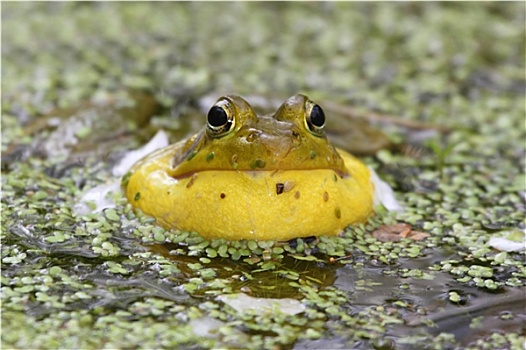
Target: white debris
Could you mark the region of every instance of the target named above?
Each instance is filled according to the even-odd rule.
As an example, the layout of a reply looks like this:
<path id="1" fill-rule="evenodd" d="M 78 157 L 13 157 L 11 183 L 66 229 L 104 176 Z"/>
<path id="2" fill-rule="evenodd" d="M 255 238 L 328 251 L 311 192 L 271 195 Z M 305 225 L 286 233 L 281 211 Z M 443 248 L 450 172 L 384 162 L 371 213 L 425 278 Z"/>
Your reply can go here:
<path id="1" fill-rule="evenodd" d="M 93 118 L 95 114 L 92 110 L 88 110 L 71 117 L 67 122 L 63 122 L 60 118 L 51 118 L 48 122 L 48 126 L 56 126 L 56 129 L 52 131 L 41 146 L 47 155 L 51 155 L 54 157 L 65 157 L 69 156 L 73 147 L 79 143 L 80 133 L 84 130 L 89 131 L 93 124 Z"/>
<path id="2" fill-rule="evenodd" d="M 118 164 L 116 164 L 112 170 L 112 174 L 115 176 L 123 176 L 137 161 L 156 150 L 164 147 L 168 146 L 169 142 L 167 133 L 163 130 L 159 130 L 156 134 L 147 144 L 140 148 L 136 150 L 128 152 L 121 160 Z"/>
<path id="3" fill-rule="evenodd" d="M 239 294 L 221 295 L 216 298 L 228 305 L 240 313 L 242 313 L 247 310 L 251 310 L 259 313 L 270 312 L 277 309 L 283 313 L 291 315 L 295 315 L 305 311 L 306 307 L 297 300 L 286 298 L 281 299 L 267 298 L 257 298 L 251 297 L 243 293 L 237 293 Z"/>
<path id="4" fill-rule="evenodd" d="M 217 333 L 219 328 L 225 325 L 225 323 L 210 317 L 202 317 L 202 318 L 191 320 L 189 323 L 192 329 L 194 334 L 199 337 L 212 338 L 218 338 L 219 334 Z"/>
<path id="5" fill-rule="evenodd" d="M 168 145 L 168 136 L 163 130 L 159 130 L 156 134 L 146 145 L 136 150 L 128 152 L 112 170 L 112 174 L 119 178 L 107 184 L 103 184 L 95 187 L 85 192 L 79 202 L 74 206 L 73 211 L 78 215 L 83 215 L 100 212 L 105 209 L 117 207 L 112 198 L 112 194 L 120 192 L 121 177 L 140 159 L 158 149 Z"/>
<path id="6" fill-rule="evenodd" d="M 488 243 L 491 247 L 501 251 L 512 252 L 518 252 L 526 250 L 526 241 L 524 236 L 521 242 L 514 241 L 503 237 L 491 237 Z"/>
<path id="7" fill-rule="evenodd" d="M 385 182 L 379 178 L 379 177 L 373 169 L 369 167 L 371 175 L 371 180 L 374 185 L 374 206 L 380 205 L 380 204 L 390 211 L 397 211 L 402 212 L 404 209 L 398 202 L 395 197 L 393 189 Z"/>
<path id="8" fill-rule="evenodd" d="M 112 208 L 116 207 L 116 205 L 112 198 L 112 193 L 117 193 L 121 191 L 120 186 L 120 179 L 107 184 L 103 184 L 95 187 L 85 192 L 79 202 L 75 204 L 73 210 L 75 214 L 80 215 L 84 215 L 92 213 L 96 213 L 108 208 Z M 91 203 L 94 209 L 91 208 L 90 203 Z"/>

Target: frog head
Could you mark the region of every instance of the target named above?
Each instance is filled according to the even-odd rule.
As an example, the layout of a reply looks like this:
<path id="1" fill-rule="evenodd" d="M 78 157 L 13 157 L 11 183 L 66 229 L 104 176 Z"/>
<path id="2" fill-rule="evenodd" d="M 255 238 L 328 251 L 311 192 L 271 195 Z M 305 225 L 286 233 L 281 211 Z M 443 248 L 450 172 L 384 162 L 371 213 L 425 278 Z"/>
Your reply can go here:
<path id="1" fill-rule="evenodd" d="M 303 95 L 296 95 L 286 100 L 273 115 L 257 116 L 250 104 L 238 96 L 230 95 L 219 98 L 208 112 L 205 128 L 188 140 L 184 145 L 182 151 L 173 157 L 171 165 L 173 178 L 183 178 L 202 171 L 256 171 L 260 170 L 271 171 L 330 169 L 342 177 L 348 176 L 348 172 L 341 157 L 328 140 L 324 132 L 325 116 L 322 108 Z"/>

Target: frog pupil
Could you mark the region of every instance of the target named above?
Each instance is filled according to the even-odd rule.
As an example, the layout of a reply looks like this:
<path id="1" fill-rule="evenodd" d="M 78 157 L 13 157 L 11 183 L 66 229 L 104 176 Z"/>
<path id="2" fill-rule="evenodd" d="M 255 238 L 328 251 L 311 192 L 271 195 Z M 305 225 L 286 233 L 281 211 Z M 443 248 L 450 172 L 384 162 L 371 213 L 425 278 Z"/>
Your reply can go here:
<path id="1" fill-rule="evenodd" d="M 325 123 L 325 116 L 323 110 L 318 105 L 314 105 L 312 108 L 310 115 L 310 121 L 314 126 L 319 127 L 323 127 Z"/>
<path id="2" fill-rule="evenodd" d="M 213 106 L 210 110 L 207 117 L 208 122 L 210 126 L 215 127 L 219 127 L 225 125 L 228 121 L 228 117 L 224 109 L 219 106 Z"/>

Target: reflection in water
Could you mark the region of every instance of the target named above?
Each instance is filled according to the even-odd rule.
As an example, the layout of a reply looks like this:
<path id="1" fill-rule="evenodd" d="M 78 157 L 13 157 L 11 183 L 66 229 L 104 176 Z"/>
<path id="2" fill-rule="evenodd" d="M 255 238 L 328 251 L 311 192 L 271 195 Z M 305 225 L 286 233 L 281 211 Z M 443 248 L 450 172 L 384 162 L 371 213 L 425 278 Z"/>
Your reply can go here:
<path id="1" fill-rule="evenodd" d="M 297 280 L 307 281 L 318 287 L 334 287 L 346 293 L 349 298 L 345 305 L 339 305 L 351 315 L 355 315 L 367 309 L 380 307 L 395 310 L 400 313 L 404 323 L 389 325 L 384 346 L 393 346 L 401 337 L 446 333 L 453 334 L 458 342 L 466 345 L 471 341 L 490 334 L 496 329 L 505 329 L 512 332 L 524 331 L 526 312 L 517 310 L 526 310 L 525 290 L 504 288 L 497 293 L 493 293 L 452 280 L 450 274 L 439 271 L 432 271 L 428 268 L 438 261 L 455 257 L 455 252 L 437 249 L 424 257 L 401 262 L 398 266 L 376 265 L 367 261 L 344 265 L 299 260 L 287 254 L 277 265 L 275 269 L 262 271 L 258 266 L 226 258 L 214 258 L 206 267 L 215 269 L 218 273 L 217 278 L 231 279 L 232 292 L 243 292 L 254 297 L 271 298 L 293 298 L 300 299 L 305 297 L 296 286 L 289 284 L 291 276 L 298 276 Z M 151 250 L 184 264 L 199 262 L 199 257 L 170 255 L 170 251 L 181 247 L 174 244 L 152 245 Z M 336 339 L 320 339 L 315 341 L 301 342 L 297 345 L 306 348 L 319 348 L 334 347 Z M 420 277 L 405 277 L 401 271 L 407 268 L 420 269 L 427 272 Z M 461 300 L 456 304 L 449 299 L 450 292 L 455 292 L 461 296 Z M 197 273 L 189 268 L 180 267 L 182 271 L 190 277 Z M 341 338 L 336 343 L 346 343 Z M 205 295 L 205 289 L 198 294 Z M 359 349 L 361 344 L 355 344 Z"/>
<path id="2" fill-rule="evenodd" d="M 451 274 L 433 270 L 431 279 L 402 278 L 397 274 L 384 274 L 389 270 L 397 270 L 397 268 L 367 264 L 361 267 L 346 266 L 337 270 L 334 286 L 349 293 L 349 308 L 354 314 L 366 308 L 380 305 L 386 308 L 396 308 L 401 310 L 404 324 L 391 326 L 388 335 L 394 340 L 403 336 L 413 335 L 451 333 L 460 344 L 466 345 L 475 339 L 480 339 L 489 335 L 496 330 L 524 333 L 526 329 L 526 288 L 504 288 L 495 293 L 481 288 L 471 287 L 451 279 Z M 410 260 L 404 267 L 427 269 L 434 261 L 452 257 L 439 248 L 424 258 Z M 449 292 L 457 292 L 462 298 L 458 304 L 449 300 Z"/>
<path id="3" fill-rule="evenodd" d="M 300 299 L 305 296 L 294 286 L 288 282 L 297 281 L 320 287 L 332 286 L 335 280 L 337 266 L 333 264 L 327 264 L 314 261 L 299 260 L 287 254 L 282 260 L 275 262 L 276 268 L 269 270 L 263 270 L 258 266 L 242 261 L 235 261 L 229 258 L 215 258 L 205 266 L 216 270 L 218 278 L 231 279 L 232 292 L 243 292 L 253 297 L 268 298 L 293 298 Z M 150 246 L 150 250 L 173 260 L 184 263 L 178 268 L 190 277 L 195 277 L 196 272 L 184 265 L 190 263 L 200 263 L 199 258 L 185 255 L 172 255 L 169 251 L 182 248 L 178 245 L 167 243 Z M 206 289 L 199 291 L 204 294 Z"/>

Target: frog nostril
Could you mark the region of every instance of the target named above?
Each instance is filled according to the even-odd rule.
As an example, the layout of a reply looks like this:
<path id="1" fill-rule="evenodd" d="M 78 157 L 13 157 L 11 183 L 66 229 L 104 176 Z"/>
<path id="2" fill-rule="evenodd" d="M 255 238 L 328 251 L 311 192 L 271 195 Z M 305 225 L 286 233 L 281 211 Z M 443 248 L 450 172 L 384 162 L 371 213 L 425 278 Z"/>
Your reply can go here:
<path id="1" fill-rule="evenodd" d="M 249 142 L 253 142 L 259 137 L 259 133 L 257 132 L 253 132 L 249 133 L 246 137 L 246 141 Z"/>

